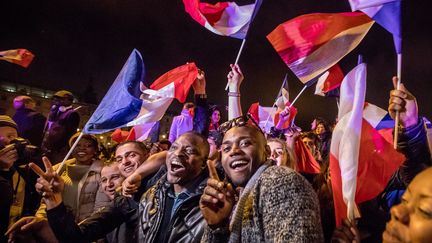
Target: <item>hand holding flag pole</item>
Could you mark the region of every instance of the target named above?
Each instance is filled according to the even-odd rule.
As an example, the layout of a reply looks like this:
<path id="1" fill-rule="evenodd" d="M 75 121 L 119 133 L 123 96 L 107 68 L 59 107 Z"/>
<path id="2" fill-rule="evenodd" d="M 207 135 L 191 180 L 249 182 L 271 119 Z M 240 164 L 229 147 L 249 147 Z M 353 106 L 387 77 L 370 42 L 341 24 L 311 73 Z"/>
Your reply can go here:
<path id="1" fill-rule="evenodd" d="M 400 115 L 399 111 L 396 111 L 395 122 L 394 134 L 394 138 L 393 145 L 394 149 L 397 149 L 398 137 L 399 131 L 399 127 Z M 398 53 L 397 56 L 397 78 L 398 78 L 396 90 L 400 90 L 401 78 L 402 60 L 402 53 Z"/>
<path id="2" fill-rule="evenodd" d="M 237 65 L 242 52 L 246 41 L 246 39 L 243 39 L 238 53 L 235 61 L 234 65 Z M 229 80 L 226 85 L 225 90 L 228 90 L 229 84 Z"/>
<path id="3" fill-rule="evenodd" d="M 271 108 L 271 111 L 277 104 L 277 102 L 279 98 L 280 98 L 282 94 L 282 90 L 285 85 L 287 81 L 287 73 L 284 78 L 283 82 L 280 88 L 277 96 Z M 267 118 L 267 119 L 264 125 L 264 128 L 267 127 L 268 122 L 270 118 L 270 114 Z"/>

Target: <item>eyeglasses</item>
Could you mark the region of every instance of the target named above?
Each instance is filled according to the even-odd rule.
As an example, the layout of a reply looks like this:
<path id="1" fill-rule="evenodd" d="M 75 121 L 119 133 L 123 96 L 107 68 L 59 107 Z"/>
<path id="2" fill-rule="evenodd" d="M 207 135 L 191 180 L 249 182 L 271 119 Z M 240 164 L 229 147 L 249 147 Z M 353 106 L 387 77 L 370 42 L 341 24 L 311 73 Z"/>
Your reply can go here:
<path id="1" fill-rule="evenodd" d="M 247 114 L 233 119 L 226 122 L 225 122 L 219 126 L 218 131 L 224 134 L 229 130 L 234 127 L 240 127 L 248 125 L 246 124 L 251 124 L 255 126 L 263 135 L 264 133 L 260 127 L 254 119 L 250 114 L 251 113 L 247 113 Z"/>

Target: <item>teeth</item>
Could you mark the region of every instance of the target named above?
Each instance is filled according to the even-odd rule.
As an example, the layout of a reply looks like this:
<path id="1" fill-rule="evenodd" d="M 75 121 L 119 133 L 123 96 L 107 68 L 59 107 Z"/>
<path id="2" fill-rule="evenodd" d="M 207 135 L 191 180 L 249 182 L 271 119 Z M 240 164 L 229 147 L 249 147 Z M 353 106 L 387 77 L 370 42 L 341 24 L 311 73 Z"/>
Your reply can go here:
<path id="1" fill-rule="evenodd" d="M 85 156 L 86 154 L 87 153 L 81 152 L 76 153 L 80 156 Z"/>
<path id="2" fill-rule="evenodd" d="M 248 161 L 242 160 L 238 160 L 240 161 L 235 161 L 230 165 L 233 167 L 240 166 L 248 164 Z"/>
<path id="3" fill-rule="evenodd" d="M 183 167 L 183 164 L 180 162 L 176 160 L 174 160 L 170 163 L 173 165 L 175 165 Z"/>

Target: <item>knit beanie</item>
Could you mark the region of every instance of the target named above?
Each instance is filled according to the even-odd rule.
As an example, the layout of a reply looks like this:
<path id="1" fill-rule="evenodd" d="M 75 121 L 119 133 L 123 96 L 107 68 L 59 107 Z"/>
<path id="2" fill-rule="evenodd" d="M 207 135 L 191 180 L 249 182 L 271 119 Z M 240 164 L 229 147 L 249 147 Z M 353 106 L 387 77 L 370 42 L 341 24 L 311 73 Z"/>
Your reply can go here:
<path id="1" fill-rule="evenodd" d="M 18 129 L 17 125 L 12 119 L 12 118 L 6 115 L 0 115 L 0 127 L 3 127 L 8 126 L 13 128 L 17 130 Z"/>

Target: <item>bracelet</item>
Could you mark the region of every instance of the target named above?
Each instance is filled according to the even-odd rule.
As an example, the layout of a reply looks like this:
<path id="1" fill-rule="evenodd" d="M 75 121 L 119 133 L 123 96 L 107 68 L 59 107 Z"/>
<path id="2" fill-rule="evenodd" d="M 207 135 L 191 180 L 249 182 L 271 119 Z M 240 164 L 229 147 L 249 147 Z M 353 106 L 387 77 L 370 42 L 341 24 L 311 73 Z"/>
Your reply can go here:
<path id="1" fill-rule="evenodd" d="M 228 92 L 228 96 L 233 97 L 240 97 L 240 93 L 238 92 Z"/>

